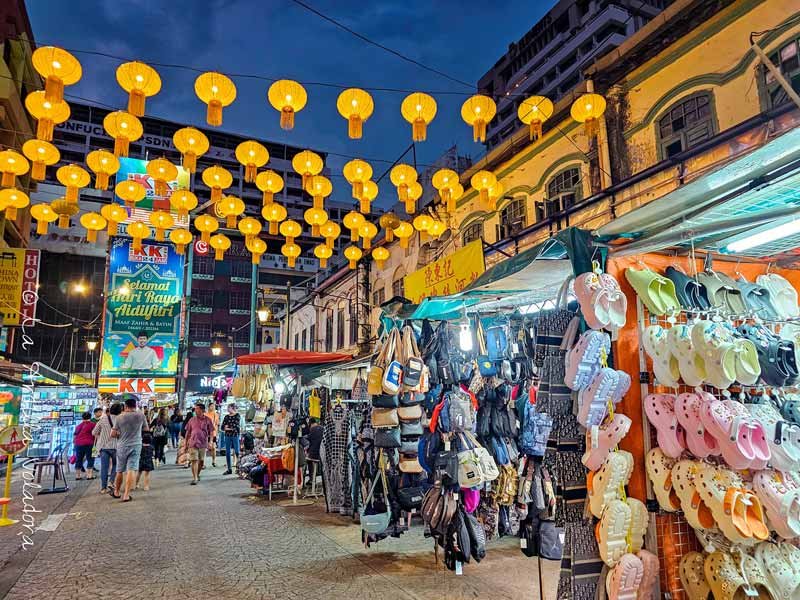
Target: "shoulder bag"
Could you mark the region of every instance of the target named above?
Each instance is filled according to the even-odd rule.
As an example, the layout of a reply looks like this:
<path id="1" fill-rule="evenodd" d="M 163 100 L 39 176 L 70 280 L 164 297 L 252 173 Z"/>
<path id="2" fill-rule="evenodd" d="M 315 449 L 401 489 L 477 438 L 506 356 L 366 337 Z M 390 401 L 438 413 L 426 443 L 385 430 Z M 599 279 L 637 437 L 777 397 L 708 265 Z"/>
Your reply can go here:
<path id="1" fill-rule="evenodd" d="M 361 528 L 368 534 L 382 534 L 388 527 L 391 520 L 391 509 L 388 500 L 388 487 L 385 474 L 383 467 L 383 453 L 381 449 L 378 459 L 378 472 L 373 481 L 368 495 L 364 502 L 363 507 L 359 512 Z M 384 512 L 369 514 L 366 511 L 372 508 L 373 504 L 375 489 L 379 480 L 381 481 L 383 487 L 385 510 Z"/>
<path id="2" fill-rule="evenodd" d="M 395 408 L 373 408 L 371 422 L 373 428 L 391 428 L 400 426 L 400 421 L 398 415 L 398 410 Z"/>
<path id="3" fill-rule="evenodd" d="M 367 392 L 372 395 L 378 395 L 382 393 L 382 383 L 387 359 L 393 352 L 392 345 L 394 341 L 394 329 L 383 338 L 378 352 L 373 360 L 368 374 L 367 383 Z"/>
<path id="4" fill-rule="evenodd" d="M 402 354 L 403 364 L 403 385 L 404 389 L 412 391 L 420 391 L 419 386 L 423 370 L 425 366 L 420 354 L 413 329 L 410 325 L 406 325 L 403 329 L 402 334 L 402 346 L 403 350 Z"/>

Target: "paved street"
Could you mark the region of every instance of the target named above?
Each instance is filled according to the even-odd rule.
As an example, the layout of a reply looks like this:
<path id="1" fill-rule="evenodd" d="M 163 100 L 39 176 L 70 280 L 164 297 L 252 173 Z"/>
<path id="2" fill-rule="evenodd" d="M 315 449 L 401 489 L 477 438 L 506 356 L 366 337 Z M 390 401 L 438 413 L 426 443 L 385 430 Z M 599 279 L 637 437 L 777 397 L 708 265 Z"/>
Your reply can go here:
<path id="1" fill-rule="evenodd" d="M 200 486 L 190 486 L 188 471 L 171 465 L 154 472 L 151 492 L 138 491 L 132 503 L 122 504 L 98 493 L 97 481 L 75 483 L 79 496 L 55 531 L 45 537 L 36 532 L 36 555 L 5 596 L 11 600 L 27 598 L 122 598 L 215 599 L 234 598 L 299 599 L 461 599 L 465 598 L 538 599 L 536 559 L 525 559 L 513 538 L 492 543 L 483 563 L 466 565 L 463 577 L 455 575 L 434 564 L 432 542 L 423 538 L 420 520 L 400 540 L 388 539 L 368 550 L 360 544 L 359 528 L 348 519 L 324 513 L 324 505 L 288 509 L 251 494 L 246 482 L 222 474 L 223 467 L 207 470 Z M 6 549 L 14 526 L 0 531 Z M 550 578 L 557 577 L 558 565 L 545 563 Z M 18 562 L 22 551 L 11 557 Z"/>

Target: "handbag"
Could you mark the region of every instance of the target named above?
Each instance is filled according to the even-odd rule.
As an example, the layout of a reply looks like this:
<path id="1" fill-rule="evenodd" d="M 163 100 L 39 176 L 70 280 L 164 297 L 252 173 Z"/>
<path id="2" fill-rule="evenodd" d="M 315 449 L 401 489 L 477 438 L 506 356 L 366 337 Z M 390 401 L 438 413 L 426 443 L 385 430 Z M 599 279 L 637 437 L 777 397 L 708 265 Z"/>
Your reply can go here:
<path id="1" fill-rule="evenodd" d="M 408 391 L 410 392 L 405 392 L 399 395 L 399 405 L 406 407 L 421 405 L 425 398 L 425 393 L 420 392 L 416 392 Z"/>
<path id="2" fill-rule="evenodd" d="M 388 359 L 394 352 L 395 332 L 397 330 L 393 330 L 386 335 L 377 354 L 373 360 L 368 373 L 367 382 L 367 392 L 371 395 L 377 395 L 382 393 L 384 372 Z"/>
<path id="3" fill-rule="evenodd" d="M 458 478 L 459 464 L 457 451 L 449 450 L 445 450 L 437 453 L 434 463 L 434 468 L 441 476 L 441 480 L 444 485 L 452 485 L 458 483 Z"/>
<path id="4" fill-rule="evenodd" d="M 401 448 L 401 433 L 399 428 L 395 427 L 396 428 L 382 428 L 374 430 L 374 445 L 379 448 Z"/>
<path id="5" fill-rule="evenodd" d="M 425 489 L 421 486 L 415 486 L 411 487 L 406 487 L 398 489 L 397 494 L 397 501 L 401 508 L 409 512 L 413 510 L 418 510 L 421 508 L 423 499 L 425 495 Z"/>
<path id="6" fill-rule="evenodd" d="M 372 406 L 375 408 L 396 408 L 399 406 L 398 397 L 397 395 L 385 394 L 381 393 L 381 394 L 372 396 Z"/>
<path id="7" fill-rule="evenodd" d="M 402 435 L 402 430 L 401 432 L 401 442 L 400 453 L 406 455 L 418 455 L 419 442 L 419 438 L 416 436 L 411 436 L 407 437 Z"/>
<path id="8" fill-rule="evenodd" d="M 397 411 L 400 421 L 408 422 L 409 421 L 419 421 L 422 416 L 422 409 L 420 405 L 415 405 L 413 406 L 402 406 L 397 409 Z"/>
<path id="9" fill-rule="evenodd" d="M 371 423 L 373 428 L 390 428 L 397 427 L 400 423 L 398 415 L 398 409 L 392 408 L 373 408 L 372 411 Z"/>
<path id="10" fill-rule="evenodd" d="M 391 509 L 388 500 L 388 487 L 383 466 L 383 454 L 381 450 L 378 459 L 378 471 L 372 484 L 368 495 L 364 502 L 363 507 L 359 512 L 361 528 L 368 534 L 382 534 L 388 527 L 391 520 Z M 385 512 L 369 514 L 366 512 L 373 503 L 375 489 L 379 480 L 380 480 L 383 486 L 385 503 Z"/>
<path id="11" fill-rule="evenodd" d="M 418 460 L 417 456 L 409 457 L 401 456 L 398 467 L 402 473 L 411 474 L 415 474 L 422 473 L 423 469 Z"/>
<path id="12" fill-rule="evenodd" d="M 400 431 L 402 436 L 409 436 L 407 437 L 416 436 L 421 436 L 423 433 L 423 427 L 420 421 L 414 422 L 400 422 Z"/>
<path id="13" fill-rule="evenodd" d="M 403 372 L 403 387 L 408 390 L 418 391 L 424 365 L 424 361 L 420 358 L 420 354 L 416 341 L 416 337 L 411 326 L 407 324 L 402 331 L 402 350 Z"/>

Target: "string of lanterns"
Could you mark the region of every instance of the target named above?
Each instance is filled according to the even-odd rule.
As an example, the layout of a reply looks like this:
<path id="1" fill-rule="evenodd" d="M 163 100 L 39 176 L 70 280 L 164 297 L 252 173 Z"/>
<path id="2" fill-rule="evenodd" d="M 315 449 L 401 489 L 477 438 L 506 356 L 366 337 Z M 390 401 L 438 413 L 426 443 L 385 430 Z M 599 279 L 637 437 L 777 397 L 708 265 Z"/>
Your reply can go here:
<path id="1" fill-rule="evenodd" d="M 25 99 L 26 110 L 37 120 L 36 139 L 25 141 L 20 153 L 13 150 L 0 151 L 0 211 L 4 210 L 7 218 L 16 218 L 16 211 L 31 204 L 26 194 L 14 189 L 16 178 L 30 171 L 33 180 L 44 180 L 46 167 L 60 161 L 60 153 L 52 143 L 54 125 L 65 122 L 71 116 L 63 89 L 78 82 L 82 75 L 81 63 L 66 50 L 52 46 L 36 48 L 31 59 L 36 70 L 45 80 L 45 91 L 33 91 Z M 94 173 L 95 189 L 108 190 L 111 178 L 120 170 L 119 157 L 127 157 L 130 145 L 144 134 L 140 118 L 145 114 L 146 99 L 158 93 L 163 85 L 157 70 L 139 61 L 125 62 L 116 69 L 117 82 L 128 95 L 127 111 L 113 111 L 102 120 L 105 132 L 114 139 L 113 152 L 96 150 L 86 154 L 86 165 Z M 235 157 L 244 168 L 244 182 L 253 183 L 263 193 L 262 215 L 271 236 L 280 234 L 286 237 L 281 249 L 291 268 L 303 250 L 294 242 L 304 230 L 299 222 L 289 219 L 287 209 L 275 201 L 285 183 L 279 174 L 269 169 L 259 171 L 269 162 L 269 150 L 256 140 L 246 140 L 235 148 Z M 343 252 L 352 269 L 368 250 L 381 269 L 390 252 L 382 246 L 373 249 L 371 243 L 380 227 L 365 218 L 379 191 L 369 162 L 355 158 L 344 165 L 343 176 L 350 185 L 359 209 L 345 214 L 342 224 L 350 233 L 351 244 Z M 312 206 L 302 216 L 312 235 L 325 241 L 313 247 L 323 269 L 341 232 L 341 226 L 331 221 L 323 203 L 334 191 L 330 180 L 321 174 L 325 163 L 315 151 L 303 150 L 292 158 L 292 169 L 301 176 L 302 188 L 313 198 Z M 232 173 L 217 164 L 203 170 L 200 178 L 211 191 L 213 214 L 200 214 L 192 221 L 202 240 L 215 249 L 215 259 L 222 260 L 232 241 L 220 232 L 217 217 L 223 218 L 228 229 L 237 229 L 237 220 L 246 208 L 241 199 L 224 193 L 233 183 Z M 57 169 L 56 178 L 66 188 L 65 197 L 31 207 L 31 215 L 37 221 L 37 234 L 46 234 L 49 223 L 56 221 L 61 228 L 69 227 L 71 217 L 78 213 L 79 191 L 91 183 L 90 173 L 74 163 Z M 195 79 L 194 94 L 207 105 L 206 121 L 211 126 L 221 126 L 224 108 L 236 101 L 237 89 L 231 78 L 214 70 L 201 74 Z M 155 196 L 169 196 L 170 205 L 183 224 L 198 205 L 198 199 L 190 190 L 174 190 L 170 195 L 168 183 L 178 178 L 178 167 L 164 157 L 148 161 L 146 172 L 152 178 Z M 155 230 L 155 240 L 164 241 L 167 235 L 180 254 L 192 240 L 192 232 L 179 225 L 169 211 L 157 210 L 149 214 L 149 225 L 137 220 L 127 224 L 126 233 L 133 238 L 134 249 Z M 448 227 L 445 222 L 424 212 L 405 222 L 392 212 L 381 215 L 378 223 L 391 243 L 396 236 L 403 249 L 417 230 L 422 238 L 440 236 Z M 308 94 L 300 82 L 280 79 L 268 87 L 267 101 L 280 115 L 280 127 L 291 131 L 298 113 L 308 105 Z M 336 102 L 337 111 L 347 121 L 348 138 L 362 139 L 364 126 L 376 108 L 372 97 L 366 90 L 349 87 L 340 93 Z M 438 113 L 436 99 L 423 92 L 413 92 L 401 101 L 400 114 L 410 125 L 413 142 L 424 142 L 427 129 Z M 388 176 L 409 216 L 416 212 L 416 203 L 424 192 L 417 172 L 410 164 L 395 164 Z M 487 127 L 498 107 L 492 98 L 478 94 L 463 102 L 461 116 L 472 127 L 474 141 L 485 142 Z M 208 136 L 194 127 L 183 127 L 172 136 L 185 170 L 196 173 L 197 159 L 209 150 Z M 118 225 L 128 218 L 128 211 L 115 203 L 81 216 L 80 223 L 87 231 L 87 241 L 94 242 L 100 230 L 107 229 L 110 236 L 118 232 Z M 531 141 L 542 137 L 542 124 L 553 115 L 553 102 L 542 96 L 532 96 L 519 105 L 518 118 L 529 127 Z M 596 135 L 600 116 L 605 112 L 605 98 L 593 93 L 583 94 L 571 105 L 572 118 L 584 124 L 588 136 Z M 453 214 L 464 191 L 459 175 L 451 169 L 439 169 L 432 175 L 432 184 L 448 214 Z M 490 170 L 480 170 L 471 177 L 470 184 L 488 210 L 494 210 L 505 189 Z M 267 250 L 266 242 L 258 237 L 262 229 L 261 221 L 247 216 L 238 222 L 240 232 L 255 264 Z M 115 182 L 114 193 L 131 209 L 147 195 L 143 185 L 131 180 Z"/>

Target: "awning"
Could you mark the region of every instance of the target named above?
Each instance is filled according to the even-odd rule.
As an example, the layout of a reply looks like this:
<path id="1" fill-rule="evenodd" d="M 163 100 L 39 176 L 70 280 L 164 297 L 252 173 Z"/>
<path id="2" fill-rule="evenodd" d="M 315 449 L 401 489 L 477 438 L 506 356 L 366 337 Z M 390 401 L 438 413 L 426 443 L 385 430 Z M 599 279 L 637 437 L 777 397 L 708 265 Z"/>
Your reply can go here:
<path id="1" fill-rule="evenodd" d="M 241 356 L 236 358 L 236 365 L 266 365 L 289 366 L 344 362 L 352 359 L 352 355 L 340 353 L 324 353 L 276 348 L 265 351 Z"/>

